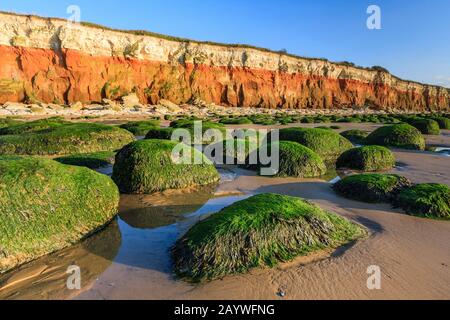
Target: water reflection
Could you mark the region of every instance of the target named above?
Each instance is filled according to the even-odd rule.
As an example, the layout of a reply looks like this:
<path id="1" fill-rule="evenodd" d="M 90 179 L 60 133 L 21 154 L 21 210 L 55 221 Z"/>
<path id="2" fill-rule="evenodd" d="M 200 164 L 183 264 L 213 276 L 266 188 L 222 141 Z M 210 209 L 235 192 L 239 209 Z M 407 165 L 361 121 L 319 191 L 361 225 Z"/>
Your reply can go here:
<path id="1" fill-rule="evenodd" d="M 75 265 L 80 267 L 81 275 L 81 283 L 83 287 L 89 286 L 97 277 L 109 267 L 116 256 L 121 245 L 121 235 L 117 221 L 114 220 L 102 231 L 71 247 L 49 255 L 22 266 L 0 277 L 0 299 L 61 299 L 69 297 L 75 293 L 67 288 L 66 283 L 68 275 L 66 273 L 68 266 Z"/>
<path id="2" fill-rule="evenodd" d="M 130 226 L 134 228 L 145 229 L 155 228 L 175 223 L 182 218 L 182 215 L 194 212 L 204 205 L 209 199 L 213 197 L 216 185 L 211 185 L 200 187 L 190 190 L 175 190 L 149 195 L 122 195 L 120 204 L 119 217 Z"/>

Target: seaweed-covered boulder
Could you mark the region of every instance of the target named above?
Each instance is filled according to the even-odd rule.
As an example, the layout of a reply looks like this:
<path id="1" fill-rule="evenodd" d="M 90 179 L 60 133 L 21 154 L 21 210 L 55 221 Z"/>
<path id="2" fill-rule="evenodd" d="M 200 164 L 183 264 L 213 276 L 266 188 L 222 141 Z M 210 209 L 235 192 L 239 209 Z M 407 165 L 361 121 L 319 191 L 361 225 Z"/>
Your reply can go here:
<path id="1" fill-rule="evenodd" d="M 127 130 L 134 134 L 136 136 L 145 136 L 148 132 L 148 131 L 152 129 L 159 128 L 160 124 L 160 120 L 147 120 L 145 121 L 131 121 L 127 123 L 120 125 L 120 128 Z"/>
<path id="2" fill-rule="evenodd" d="M 355 148 L 345 151 L 338 159 L 336 165 L 337 168 L 346 168 L 359 170 L 366 171 L 378 171 L 390 169 L 394 167 L 395 163 L 395 157 L 393 153 L 388 149 L 381 146 L 374 146 L 367 146 Z"/>
<path id="3" fill-rule="evenodd" d="M 300 198 L 274 194 L 260 194 L 232 204 L 195 225 L 177 242 L 172 251 L 175 270 L 178 275 L 186 280 L 197 281 L 216 278 L 231 274 L 246 272 L 251 268 L 265 265 L 271 267 L 280 262 L 291 260 L 297 256 L 306 255 L 318 250 L 337 247 L 365 235 L 365 231 L 359 226 L 336 214 L 325 211 L 313 204 Z"/>
<path id="4" fill-rule="evenodd" d="M 442 116 L 438 117 L 433 117 L 432 119 L 436 121 L 439 125 L 440 129 L 450 130 L 450 119 L 449 119 L 445 117 Z"/>
<path id="5" fill-rule="evenodd" d="M 280 140 L 291 141 L 299 143 L 307 147 L 318 154 L 326 162 L 333 162 L 345 151 L 353 147 L 352 143 L 342 136 L 335 132 L 328 130 L 313 128 L 288 128 L 279 130 L 279 136 Z"/>
<path id="6" fill-rule="evenodd" d="M 112 178 L 117 184 L 123 193 L 151 193 L 161 191 L 168 189 L 176 189 L 187 188 L 193 186 L 210 184 L 218 181 L 220 177 L 214 165 L 199 151 L 194 148 L 173 141 L 165 140 L 149 139 L 134 142 L 126 146 L 117 153 L 113 170 Z M 173 159 L 172 152 L 176 146 L 180 146 L 180 159 Z M 197 164 L 193 163 L 195 158 L 199 159 L 201 163 Z"/>
<path id="7" fill-rule="evenodd" d="M 352 130 L 347 130 L 340 133 L 341 135 L 350 141 L 355 144 L 364 144 L 366 138 L 370 133 L 369 131 L 354 129 Z"/>
<path id="8" fill-rule="evenodd" d="M 408 149 L 425 150 L 425 140 L 423 136 L 419 130 L 412 126 L 408 124 L 395 124 L 397 125 L 392 125 L 381 127 L 372 132 L 366 139 L 366 143 L 372 145 L 378 145 L 395 147 L 404 149 Z"/>
<path id="9" fill-rule="evenodd" d="M 392 200 L 402 189 L 411 185 L 411 183 L 407 178 L 393 174 L 380 174 L 372 173 L 370 174 L 360 174 L 348 176 L 339 181 L 333 185 L 333 189 L 339 194 L 347 198 L 367 202 L 387 202 Z"/>
<path id="10" fill-rule="evenodd" d="M 117 187 L 110 178 L 86 168 L 64 165 L 52 160 L 29 157 L 0 157 L 0 273 L 41 256 L 63 248 L 75 243 L 108 223 L 117 213 L 119 201 L 119 193 Z"/>
<path id="11" fill-rule="evenodd" d="M 116 127 L 102 124 L 88 123 L 63 123 L 57 122 L 46 126 L 38 127 L 30 123 L 22 127 L 4 128 L 9 130 L 7 135 L 0 136 L 0 154 L 39 155 L 62 155 L 78 153 L 87 153 L 103 151 L 113 151 L 119 149 L 134 140 L 134 135 L 123 129 Z"/>
<path id="12" fill-rule="evenodd" d="M 274 144 L 277 144 L 279 152 L 279 165 L 278 172 L 274 175 L 282 177 L 292 177 L 309 178 L 321 176 L 326 173 L 327 169 L 325 164 L 319 155 L 310 149 L 298 143 L 291 141 L 278 141 L 280 142 L 275 142 L 269 145 L 269 151 L 271 154 Z M 248 157 L 246 161 L 246 165 L 248 169 L 258 170 L 266 166 L 259 164 L 261 163 L 253 164 L 249 163 L 251 157 Z M 258 159 L 259 149 L 254 151 L 257 153 L 254 159 Z"/>
<path id="13" fill-rule="evenodd" d="M 422 134 L 433 135 L 439 135 L 440 133 L 440 129 L 439 124 L 437 121 L 430 119 L 418 119 L 410 122 L 410 124 L 419 130 Z"/>
<path id="14" fill-rule="evenodd" d="M 430 183 L 426 183 L 420 184 L 405 189 L 400 192 L 394 201 L 395 205 L 404 209 L 409 214 L 431 218 L 446 219 L 450 219 L 450 187 L 444 184 Z"/>

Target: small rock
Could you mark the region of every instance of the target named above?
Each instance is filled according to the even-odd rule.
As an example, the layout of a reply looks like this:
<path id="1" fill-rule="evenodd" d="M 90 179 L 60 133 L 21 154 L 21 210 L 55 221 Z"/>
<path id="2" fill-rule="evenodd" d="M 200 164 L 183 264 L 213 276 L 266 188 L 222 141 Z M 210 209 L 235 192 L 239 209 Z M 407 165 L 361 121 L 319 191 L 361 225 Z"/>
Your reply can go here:
<path id="1" fill-rule="evenodd" d="M 176 104 L 170 101 L 165 99 L 161 99 L 160 101 L 159 99 L 159 105 L 163 106 L 163 107 L 167 108 L 168 111 L 173 112 L 179 112 L 183 110 Z"/>
<path id="2" fill-rule="evenodd" d="M 277 296 L 282 297 L 282 298 L 286 296 L 286 292 L 282 289 L 279 289 L 276 294 Z"/>
<path id="3" fill-rule="evenodd" d="M 70 106 L 70 109 L 74 111 L 79 111 L 83 109 L 83 104 L 79 101 L 74 103 L 73 102 Z"/>
<path id="4" fill-rule="evenodd" d="M 105 106 L 97 104 L 93 104 L 91 105 L 87 105 L 83 107 L 83 110 L 94 111 L 100 111 L 107 110 L 107 108 Z"/>
<path id="5" fill-rule="evenodd" d="M 137 105 L 140 105 L 140 101 L 136 93 L 132 93 L 128 95 L 122 97 L 122 101 L 123 107 L 129 109 L 133 108 Z"/>

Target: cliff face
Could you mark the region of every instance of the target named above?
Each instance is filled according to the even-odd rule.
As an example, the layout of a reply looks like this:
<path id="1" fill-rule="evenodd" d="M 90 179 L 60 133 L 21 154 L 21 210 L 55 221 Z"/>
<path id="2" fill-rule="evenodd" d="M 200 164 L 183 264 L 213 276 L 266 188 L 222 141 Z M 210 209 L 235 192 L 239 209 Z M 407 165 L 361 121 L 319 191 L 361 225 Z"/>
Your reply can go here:
<path id="1" fill-rule="evenodd" d="M 176 41 L 145 35 L 141 35 L 70 24 L 62 20 L 23 16 L 0 13 L 0 103 L 10 102 L 37 101 L 58 103 L 95 102 L 107 98 L 114 99 L 133 91 L 137 93 L 143 103 L 156 104 L 161 97 L 179 104 L 198 98 L 206 102 L 233 107 L 295 108 L 324 109 L 341 108 L 345 106 L 358 106 L 379 109 L 421 111 L 450 109 L 450 89 L 401 80 L 387 73 L 337 64 L 318 59 L 304 59 L 250 48 L 223 46 L 201 43 Z"/>

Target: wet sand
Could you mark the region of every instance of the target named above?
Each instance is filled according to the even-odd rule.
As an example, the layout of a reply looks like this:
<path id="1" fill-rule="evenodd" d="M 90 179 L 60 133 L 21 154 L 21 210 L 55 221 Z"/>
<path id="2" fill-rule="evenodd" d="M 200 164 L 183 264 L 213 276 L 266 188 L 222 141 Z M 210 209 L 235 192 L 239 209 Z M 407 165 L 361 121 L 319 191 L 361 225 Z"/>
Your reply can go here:
<path id="1" fill-rule="evenodd" d="M 258 176 L 253 172 L 229 166 L 227 171 L 221 170 L 224 179 L 216 189 L 171 192 L 147 196 L 122 196 L 119 218 L 105 230 L 90 239 L 104 239 L 91 247 L 84 243 L 26 265 L 0 278 L 0 298 L 104 299 L 351 299 L 450 299 L 450 222 L 426 219 L 409 216 L 387 204 L 369 204 L 346 199 L 338 196 L 331 190 L 329 182 L 319 179 L 272 178 Z M 364 225 L 371 232 L 369 237 L 332 252 L 320 252 L 271 269 L 258 267 L 248 274 L 233 276 L 199 285 L 192 285 L 175 279 L 172 273 L 169 251 L 172 244 L 195 222 L 246 196 L 262 192 L 272 192 L 302 197 L 311 200 L 323 208 L 340 214 Z M 394 150 L 399 165 L 390 172 L 402 174 L 415 182 L 437 182 L 450 184 L 450 157 L 432 152 Z M 79 293 L 65 289 L 66 269 L 68 264 L 78 264 L 86 275 L 82 277 L 82 289 Z M 381 290 L 368 290 L 366 284 L 368 276 L 366 269 L 372 265 L 378 265 L 382 272 Z M 430 136 L 427 140 L 437 139 L 440 145 L 450 145 L 450 136 L 442 135 L 438 137 Z M 347 128 L 368 128 L 363 124 L 341 124 Z M 111 228 L 119 232 L 113 239 L 103 236 L 105 232 L 112 232 Z M 286 295 L 282 298 L 278 294 L 281 291 Z"/>

